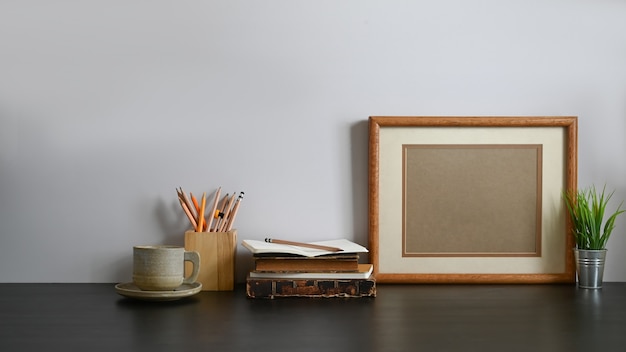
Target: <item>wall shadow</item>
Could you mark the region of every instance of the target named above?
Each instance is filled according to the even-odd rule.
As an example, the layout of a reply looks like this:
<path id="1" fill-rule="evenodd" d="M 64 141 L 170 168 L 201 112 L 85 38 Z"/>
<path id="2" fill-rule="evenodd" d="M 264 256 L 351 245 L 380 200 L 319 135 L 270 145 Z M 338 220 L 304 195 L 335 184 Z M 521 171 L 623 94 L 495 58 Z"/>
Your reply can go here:
<path id="1" fill-rule="evenodd" d="M 367 247 L 369 246 L 369 231 L 368 226 L 369 220 L 368 194 L 369 190 L 368 185 L 368 165 L 369 161 L 368 150 L 368 120 L 355 122 L 350 128 L 351 142 L 351 167 L 353 217 L 354 241 Z M 368 256 L 362 255 L 362 261 L 369 262 Z"/>

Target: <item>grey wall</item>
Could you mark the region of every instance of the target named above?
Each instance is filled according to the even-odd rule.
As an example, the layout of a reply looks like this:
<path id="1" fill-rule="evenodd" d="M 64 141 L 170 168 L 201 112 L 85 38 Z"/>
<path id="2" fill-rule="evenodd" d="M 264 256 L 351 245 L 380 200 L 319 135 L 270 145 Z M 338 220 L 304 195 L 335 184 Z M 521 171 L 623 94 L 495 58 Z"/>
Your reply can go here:
<path id="1" fill-rule="evenodd" d="M 241 238 L 261 239 L 269 235 L 307 241 L 345 237 L 367 245 L 367 118 L 371 115 L 579 115 L 579 185 L 606 183 L 616 190 L 615 200 L 626 198 L 625 134 L 626 130 L 626 2 L 614 0 L 482 1 L 451 0 L 435 1 L 305 1 L 283 0 L 253 1 L 51 1 L 0 1 L 0 282 L 115 282 L 129 279 L 133 244 L 181 243 L 187 224 L 176 200 L 176 186 L 198 194 L 222 186 L 226 192 L 246 191 L 236 226 Z M 621 219 L 611 241 L 605 280 L 626 282 L 626 220 Z"/>

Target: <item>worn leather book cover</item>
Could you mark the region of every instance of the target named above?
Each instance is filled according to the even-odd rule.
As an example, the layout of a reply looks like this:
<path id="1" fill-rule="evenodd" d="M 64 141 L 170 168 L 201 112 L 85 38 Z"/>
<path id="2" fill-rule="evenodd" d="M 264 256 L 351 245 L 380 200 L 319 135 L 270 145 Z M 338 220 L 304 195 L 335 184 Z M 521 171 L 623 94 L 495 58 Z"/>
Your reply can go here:
<path id="1" fill-rule="evenodd" d="M 263 298 L 270 299 L 286 297 L 308 297 L 312 298 L 319 297 L 327 298 L 340 297 L 360 298 L 361 297 L 376 297 L 376 283 L 375 279 L 372 275 L 367 279 L 348 279 L 344 280 L 340 279 L 330 280 L 305 280 L 269 279 L 251 278 L 248 276 L 246 284 L 246 293 L 248 298 Z"/>
<path id="2" fill-rule="evenodd" d="M 359 268 L 358 260 L 359 256 L 355 254 L 347 255 L 325 256 L 317 257 L 287 256 L 254 256 L 254 271 L 261 272 L 358 272 Z"/>

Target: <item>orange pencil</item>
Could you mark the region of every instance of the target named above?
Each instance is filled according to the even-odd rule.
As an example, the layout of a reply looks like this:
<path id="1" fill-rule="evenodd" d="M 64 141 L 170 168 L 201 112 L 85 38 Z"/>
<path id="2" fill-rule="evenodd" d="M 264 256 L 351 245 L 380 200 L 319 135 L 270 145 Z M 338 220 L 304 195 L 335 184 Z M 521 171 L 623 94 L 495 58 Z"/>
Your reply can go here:
<path id="1" fill-rule="evenodd" d="M 191 192 L 190 191 L 190 195 L 193 203 L 195 207 L 197 212 L 199 213 L 200 212 L 200 208 L 196 198 L 195 198 Z"/>
<path id="2" fill-rule="evenodd" d="M 191 192 L 190 191 L 190 195 L 194 204 L 195 207 L 198 214 L 202 214 L 203 219 L 204 217 L 204 211 L 201 211 L 201 210 L 196 198 L 195 198 Z M 204 232 L 207 228 L 207 223 L 204 219 L 203 222 L 202 232 L 203 230 Z"/>
<path id="3" fill-rule="evenodd" d="M 203 193 L 201 204 L 200 211 L 198 215 L 199 220 L 198 221 L 198 225 L 196 231 L 197 232 L 202 232 L 204 228 L 204 221 L 205 223 L 204 215 L 206 200 L 206 193 Z"/>

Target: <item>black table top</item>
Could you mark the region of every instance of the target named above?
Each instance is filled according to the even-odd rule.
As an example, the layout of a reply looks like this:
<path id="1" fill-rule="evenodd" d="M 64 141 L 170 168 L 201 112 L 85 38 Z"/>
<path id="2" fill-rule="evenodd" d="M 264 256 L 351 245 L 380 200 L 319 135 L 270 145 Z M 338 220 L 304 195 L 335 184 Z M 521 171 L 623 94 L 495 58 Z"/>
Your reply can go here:
<path id="1" fill-rule="evenodd" d="M 505 351 L 626 351 L 626 283 L 605 283 L 601 290 L 584 290 L 572 285 L 379 285 L 377 298 L 284 298 L 271 300 L 246 298 L 243 286 L 228 292 L 201 292 L 191 297 L 171 302 L 145 302 L 122 297 L 115 292 L 114 284 L 0 284 L 0 351 L 55 350 L 185 351 L 196 349 L 215 351 Z"/>

